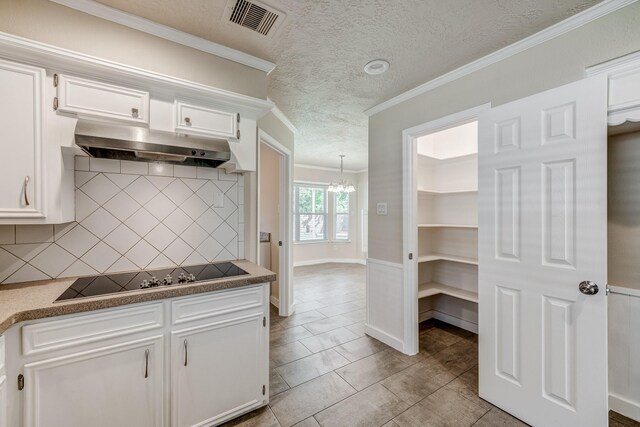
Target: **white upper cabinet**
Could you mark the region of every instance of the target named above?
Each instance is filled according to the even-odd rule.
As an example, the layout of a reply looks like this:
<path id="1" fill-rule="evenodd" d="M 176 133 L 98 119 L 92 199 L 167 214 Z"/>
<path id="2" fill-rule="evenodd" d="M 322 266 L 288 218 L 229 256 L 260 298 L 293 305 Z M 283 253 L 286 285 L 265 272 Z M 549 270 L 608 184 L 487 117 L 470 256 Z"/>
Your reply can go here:
<path id="1" fill-rule="evenodd" d="M 42 69 L 17 63 L 0 60 L 0 92 L 4 101 L 0 104 L 0 114 L 3 134 L 0 140 L 0 151 L 2 155 L 0 162 L 0 179 L 2 186 L 0 193 L 0 220 L 18 218 L 43 218 L 45 214 L 43 196 L 43 131 L 44 127 L 43 110 L 43 91 L 46 72 Z"/>
<path id="2" fill-rule="evenodd" d="M 176 132 L 198 135 L 224 138 L 229 139 L 240 139 L 240 132 L 238 126 L 240 119 L 240 114 L 195 105 L 179 101 L 175 101 L 175 116 L 176 120 L 175 127 Z"/>
<path id="3" fill-rule="evenodd" d="M 66 75 L 57 75 L 57 111 L 76 114 L 78 117 L 82 117 L 121 121 L 140 124 L 149 124 L 149 92 L 134 89 Z"/>

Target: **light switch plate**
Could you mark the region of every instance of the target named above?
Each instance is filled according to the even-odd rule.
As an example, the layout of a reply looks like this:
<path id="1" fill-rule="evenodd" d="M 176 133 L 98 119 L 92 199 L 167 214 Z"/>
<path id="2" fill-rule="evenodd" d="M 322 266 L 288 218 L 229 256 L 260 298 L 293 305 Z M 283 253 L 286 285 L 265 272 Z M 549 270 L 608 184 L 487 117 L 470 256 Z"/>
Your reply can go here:
<path id="1" fill-rule="evenodd" d="M 377 215 L 387 215 L 387 203 L 377 203 Z"/>
<path id="2" fill-rule="evenodd" d="M 214 194 L 213 203 L 213 207 L 216 208 L 223 208 L 224 206 L 224 194 L 221 192 L 215 192 Z"/>

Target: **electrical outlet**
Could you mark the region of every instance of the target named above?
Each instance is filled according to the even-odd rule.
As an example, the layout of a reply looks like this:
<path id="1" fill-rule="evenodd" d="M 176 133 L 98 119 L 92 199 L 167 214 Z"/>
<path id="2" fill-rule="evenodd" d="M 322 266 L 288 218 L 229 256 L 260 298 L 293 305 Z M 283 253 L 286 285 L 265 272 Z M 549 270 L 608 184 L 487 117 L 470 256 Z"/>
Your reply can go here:
<path id="1" fill-rule="evenodd" d="M 387 215 L 387 204 L 386 202 L 384 203 L 377 203 L 377 215 Z"/>

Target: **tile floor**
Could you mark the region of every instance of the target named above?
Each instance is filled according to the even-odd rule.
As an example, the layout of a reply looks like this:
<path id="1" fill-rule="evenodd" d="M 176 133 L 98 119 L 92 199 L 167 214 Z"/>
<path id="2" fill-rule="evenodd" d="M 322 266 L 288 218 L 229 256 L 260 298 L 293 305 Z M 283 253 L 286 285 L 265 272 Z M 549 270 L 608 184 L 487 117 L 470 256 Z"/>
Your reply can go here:
<path id="1" fill-rule="evenodd" d="M 227 426 L 262 427 L 360 426 L 364 427 L 447 426 L 521 426 L 526 425 L 477 396 L 477 335 L 438 321 L 427 321 L 420 325 L 420 351 L 418 355 L 409 357 L 364 334 L 365 304 L 365 266 L 344 264 L 325 265 L 295 268 L 296 315 L 281 319 L 273 309 L 271 315 L 270 356 L 270 405 L 226 424 Z M 637 423 L 613 413 L 610 422 L 611 427 L 640 427 Z"/>

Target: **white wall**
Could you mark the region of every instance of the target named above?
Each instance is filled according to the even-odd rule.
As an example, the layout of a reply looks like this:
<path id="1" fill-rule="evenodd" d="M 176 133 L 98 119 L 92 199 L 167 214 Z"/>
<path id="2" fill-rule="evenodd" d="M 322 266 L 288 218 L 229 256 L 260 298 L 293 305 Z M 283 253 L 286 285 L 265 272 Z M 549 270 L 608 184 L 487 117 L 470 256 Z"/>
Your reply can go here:
<path id="1" fill-rule="evenodd" d="M 270 264 L 269 269 L 279 276 L 279 251 L 278 242 L 280 239 L 279 224 L 280 220 L 279 216 L 280 206 L 279 208 L 280 166 L 280 155 L 262 143 L 260 145 L 260 211 L 258 228 L 260 232 L 266 232 L 271 233 L 270 252 Z M 271 282 L 271 296 L 277 299 L 279 298 L 279 280 Z"/>
<path id="2" fill-rule="evenodd" d="M 359 187 L 366 179 L 366 172 L 360 174 L 344 172 L 344 177 L 356 186 L 356 192 L 351 194 L 350 203 L 350 240 L 346 242 L 331 241 L 331 229 L 328 230 L 329 242 L 315 243 L 295 243 L 293 253 L 295 266 L 332 261 L 337 261 L 341 260 L 347 262 L 364 261 L 364 255 L 362 251 L 360 227 L 360 203 L 365 203 L 367 196 L 367 187 Z M 328 184 L 339 179 L 340 175 L 339 171 L 326 170 L 294 166 L 294 181 Z"/>

